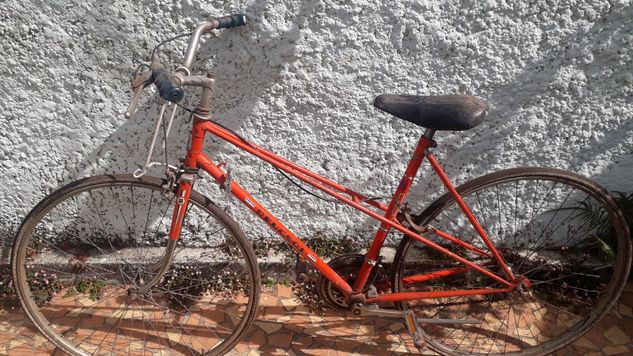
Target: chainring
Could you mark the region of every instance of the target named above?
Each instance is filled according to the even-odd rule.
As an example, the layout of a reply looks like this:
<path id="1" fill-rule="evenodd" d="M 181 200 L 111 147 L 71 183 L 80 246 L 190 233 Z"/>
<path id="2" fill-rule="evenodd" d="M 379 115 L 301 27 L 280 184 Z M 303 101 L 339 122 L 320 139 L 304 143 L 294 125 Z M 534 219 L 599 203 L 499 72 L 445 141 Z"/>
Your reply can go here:
<path id="1" fill-rule="evenodd" d="M 339 256 L 331 260 L 328 264 L 333 270 L 341 276 L 341 278 L 351 285 L 354 281 L 366 256 L 358 254 L 348 254 Z M 317 291 L 320 298 L 327 307 L 340 310 L 349 310 L 350 307 L 346 301 L 344 296 L 337 287 L 332 284 L 329 280 L 320 274 L 317 284 Z M 374 284 L 388 281 L 389 272 L 382 266 L 377 264 L 373 269 L 368 279 L 368 283 L 374 280 Z"/>

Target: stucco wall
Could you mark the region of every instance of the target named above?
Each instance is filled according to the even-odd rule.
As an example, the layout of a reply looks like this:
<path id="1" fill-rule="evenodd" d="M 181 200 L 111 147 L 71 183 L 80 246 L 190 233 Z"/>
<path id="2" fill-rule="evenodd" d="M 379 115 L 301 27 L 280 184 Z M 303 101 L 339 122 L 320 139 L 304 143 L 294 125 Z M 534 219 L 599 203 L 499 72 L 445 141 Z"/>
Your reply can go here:
<path id="1" fill-rule="evenodd" d="M 633 8 L 630 1 L 492 1 L 257 1 L 93 1 L 3 1 L 0 11 L 0 97 L 0 173 L 0 219 L 9 227 L 17 223 L 40 198 L 67 181 L 97 173 L 131 171 L 144 161 L 158 102 L 148 94 L 142 98 L 140 112 L 129 121 L 122 117 L 129 99 L 129 77 L 158 41 L 185 31 L 207 17 L 245 11 L 251 23 L 245 28 L 221 32 L 215 40 L 208 38 L 198 56 L 197 69 L 212 69 L 216 76 L 215 112 L 217 120 L 248 138 L 323 175 L 373 196 L 390 195 L 422 129 L 373 109 L 372 98 L 381 93 L 437 94 L 470 93 L 486 99 L 491 107 L 485 123 L 465 133 L 440 132 L 437 153 L 457 183 L 494 170 L 521 165 L 542 165 L 566 168 L 594 178 L 612 190 L 633 191 Z M 324 231 L 328 236 L 355 235 L 368 236 L 375 223 L 343 206 L 326 204 L 303 194 L 264 164 L 210 139 L 210 154 L 228 162 L 236 178 L 302 237 Z M 198 186 L 233 214 L 252 238 L 270 236 L 262 224 L 206 180 Z M 187 115 L 181 114 L 169 149 L 176 154 L 186 145 Z M 180 41 L 161 52 L 164 63 L 181 61 L 186 42 Z M 433 188 L 425 182 L 415 188 L 411 199 L 421 204 L 429 201 Z"/>

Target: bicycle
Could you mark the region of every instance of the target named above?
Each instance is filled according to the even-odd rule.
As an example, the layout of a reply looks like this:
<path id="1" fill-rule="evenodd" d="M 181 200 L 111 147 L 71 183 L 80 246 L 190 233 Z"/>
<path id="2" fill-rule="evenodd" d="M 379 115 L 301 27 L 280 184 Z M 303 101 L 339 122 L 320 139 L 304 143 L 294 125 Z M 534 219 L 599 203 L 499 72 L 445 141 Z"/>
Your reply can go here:
<path id="1" fill-rule="evenodd" d="M 190 75 L 200 36 L 213 30 L 246 25 L 245 15 L 232 15 L 203 22 L 191 33 L 183 65 L 168 73 L 152 55 L 152 64 L 133 81 L 134 94 L 127 113 L 133 115 L 142 89 L 154 83 L 163 101 L 145 166 L 132 175 L 108 175 L 85 178 L 66 185 L 43 199 L 25 218 L 17 234 L 12 253 L 12 275 L 22 308 L 39 331 L 61 350 L 74 355 L 101 353 L 172 352 L 218 354 L 229 351 L 244 335 L 255 319 L 261 286 L 260 273 L 252 246 L 237 223 L 213 202 L 192 188 L 201 170 L 207 172 L 227 194 L 234 196 L 286 241 L 302 259 L 319 272 L 318 294 L 329 307 L 352 311 L 355 316 L 384 318 L 405 324 L 416 343 L 443 354 L 548 354 L 569 344 L 589 330 L 613 306 L 626 281 L 631 262 L 631 244 L 627 226 L 611 195 L 596 183 L 573 173 L 551 168 L 517 168 L 495 172 L 454 187 L 432 152 L 436 130 L 467 130 L 480 124 L 488 111 L 485 101 L 466 95 L 436 96 L 379 95 L 373 103 L 377 108 L 425 128 L 390 203 L 385 204 L 336 183 L 248 141 L 212 120 L 209 112 L 214 80 L 210 75 Z M 378 221 L 379 227 L 366 254 L 343 255 L 327 263 L 232 178 L 229 170 L 202 153 L 205 133 L 211 133 Z M 202 88 L 197 109 L 191 110 L 192 128 L 186 155 L 177 166 L 150 161 L 158 133 L 162 127 L 165 143 L 177 108 L 187 86 Z M 405 199 L 425 158 L 448 191 L 419 214 L 413 214 Z M 403 236 L 391 266 L 379 254 L 390 231 Z M 148 168 L 165 165 L 165 178 L 146 176 Z M 170 104 L 174 109 L 166 121 L 165 112 Z"/>

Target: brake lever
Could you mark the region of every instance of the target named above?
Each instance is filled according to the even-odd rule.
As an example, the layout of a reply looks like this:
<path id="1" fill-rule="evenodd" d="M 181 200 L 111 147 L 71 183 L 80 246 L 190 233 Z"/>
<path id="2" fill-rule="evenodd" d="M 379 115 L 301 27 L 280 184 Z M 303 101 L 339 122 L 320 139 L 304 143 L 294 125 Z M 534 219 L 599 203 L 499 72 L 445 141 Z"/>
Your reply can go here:
<path id="1" fill-rule="evenodd" d="M 143 89 L 151 84 L 152 70 L 147 70 L 136 77 L 132 82 L 133 95 L 127 110 L 124 116 L 129 119 L 136 111 L 137 106 L 140 95 Z"/>

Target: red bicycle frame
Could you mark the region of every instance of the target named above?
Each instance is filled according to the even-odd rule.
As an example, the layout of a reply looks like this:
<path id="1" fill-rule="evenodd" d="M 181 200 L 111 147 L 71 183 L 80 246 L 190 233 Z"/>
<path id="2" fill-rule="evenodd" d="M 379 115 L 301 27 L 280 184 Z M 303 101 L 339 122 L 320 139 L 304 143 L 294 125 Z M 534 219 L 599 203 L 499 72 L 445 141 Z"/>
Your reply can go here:
<path id="1" fill-rule="evenodd" d="M 509 292 L 524 281 L 521 277 L 516 279 L 486 233 L 461 197 L 428 148 L 435 144 L 432 130 L 428 130 L 420 139 L 403 176 L 388 206 L 370 199 L 363 195 L 323 177 L 309 170 L 242 139 L 230 131 L 211 121 L 194 116 L 192 135 L 185 160 L 187 170 L 203 169 L 228 191 L 243 203 L 265 222 L 308 262 L 329 280 L 348 298 L 355 296 L 369 303 L 422 299 Z M 347 204 L 379 221 L 380 225 L 353 285 L 349 284 L 329 266 L 311 249 L 242 187 L 201 151 L 207 131 L 221 138 Z M 502 284 L 505 288 L 476 289 L 424 292 L 406 292 L 385 294 L 365 299 L 362 293 L 372 269 L 376 262 L 385 239 L 391 229 L 395 229 L 403 234 L 432 248 L 461 263 L 465 267 L 448 269 L 404 277 L 403 283 L 414 283 L 463 273 L 474 270 Z M 439 245 L 406 227 L 395 218 L 408 192 L 425 156 L 485 244 L 489 248 L 489 253 L 445 232 L 432 228 L 429 232 L 484 256 L 494 258 L 506 276 L 500 276 L 484 266 L 470 261 Z M 179 237 L 193 182 L 184 180 L 178 185 L 177 200 L 170 231 L 170 239 L 177 240 Z"/>

